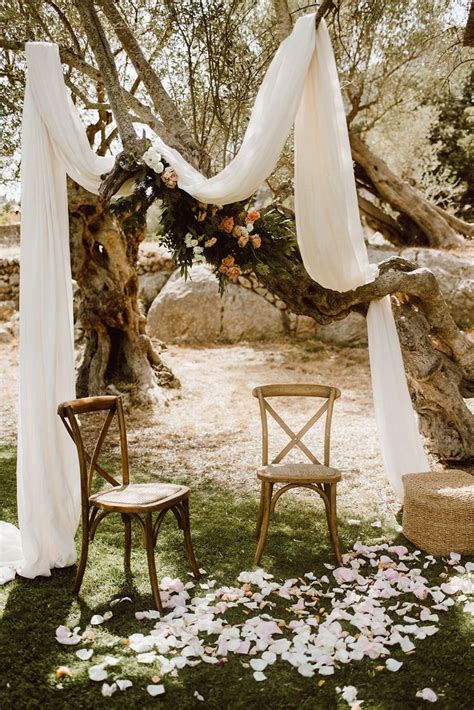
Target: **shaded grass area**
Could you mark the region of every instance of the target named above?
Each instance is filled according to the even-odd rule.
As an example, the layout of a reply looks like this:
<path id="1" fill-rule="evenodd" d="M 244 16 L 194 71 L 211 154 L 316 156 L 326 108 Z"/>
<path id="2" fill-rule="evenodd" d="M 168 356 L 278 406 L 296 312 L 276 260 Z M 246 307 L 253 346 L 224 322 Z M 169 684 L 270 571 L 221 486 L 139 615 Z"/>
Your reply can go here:
<path id="1" fill-rule="evenodd" d="M 134 708 L 161 706 L 179 708 L 348 708 L 338 697 L 335 686 L 355 685 L 364 708 L 394 709 L 423 707 L 427 704 L 415 697 L 417 690 L 431 686 L 439 696 L 438 708 L 472 708 L 474 696 L 473 625 L 457 606 L 440 616 L 440 633 L 417 643 L 417 651 L 408 657 L 399 649 L 392 655 L 405 663 L 397 674 L 388 672 L 380 660 L 366 660 L 339 667 L 331 678 L 305 678 L 282 660 L 267 669 L 268 681 L 255 683 L 251 669 L 242 666 L 249 658 L 232 656 L 221 666 L 202 665 L 181 670 L 176 678 L 165 676 L 166 695 L 152 699 L 146 692 L 146 686 L 159 671 L 155 666 L 140 666 L 124 644 L 119 677 L 132 679 L 134 687 L 121 694 L 118 690 L 112 698 L 102 698 L 99 683 L 90 682 L 86 672 L 90 664 L 78 660 L 74 652 L 78 647 L 63 647 L 55 641 L 55 628 L 60 625 L 87 627 L 92 615 L 113 608 L 114 617 L 97 630 L 93 657 L 98 663 L 102 654 L 118 655 L 117 640 L 135 632 L 147 633 L 153 626 L 153 621 L 137 621 L 133 613 L 152 607 L 145 554 L 135 529 L 131 578 L 125 575 L 122 559 L 123 529 L 119 515 L 104 520 L 93 543 L 80 598 L 70 595 L 75 569 L 54 570 L 51 577 L 34 580 L 18 579 L 0 589 L 0 607 L 4 613 L 0 628 L 0 708 Z M 235 584 L 240 571 L 250 568 L 255 546 L 253 533 L 257 510 L 257 487 L 255 493 L 191 479 L 184 473 L 179 477 L 174 475 L 168 479 L 192 487 L 191 506 L 192 532 L 198 562 L 220 584 Z M 329 546 L 321 501 L 289 495 L 279 503 L 262 563 L 278 580 L 299 576 L 310 570 L 319 575 L 327 574 L 324 562 L 335 562 Z M 163 527 L 158 541 L 157 560 L 159 574 L 189 579 L 179 532 L 171 515 Z M 10 447 L 0 447 L 0 493 L 3 506 L 2 518 L 16 523 L 15 450 Z M 371 529 L 369 520 L 356 529 L 340 519 L 340 535 L 343 548 L 348 549 L 358 538 L 365 542 L 395 541 L 406 545 L 406 540 L 396 532 L 395 521 L 383 521 L 382 530 Z M 425 571 L 432 585 L 444 580 L 445 566 L 441 563 Z M 225 616 L 231 624 L 245 620 L 243 608 L 230 610 Z M 73 677 L 57 680 L 54 673 L 59 665 L 69 665 Z M 134 481 L 151 480 L 152 471 L 135 472 Z M 289 603 L 280 599 L 273 615 L 284 614 Z M 130 595 L 132 601 L 110 606 L 111 599 Z M 206 699 L 200 703 L 194 696 L 196 690 Z"/>

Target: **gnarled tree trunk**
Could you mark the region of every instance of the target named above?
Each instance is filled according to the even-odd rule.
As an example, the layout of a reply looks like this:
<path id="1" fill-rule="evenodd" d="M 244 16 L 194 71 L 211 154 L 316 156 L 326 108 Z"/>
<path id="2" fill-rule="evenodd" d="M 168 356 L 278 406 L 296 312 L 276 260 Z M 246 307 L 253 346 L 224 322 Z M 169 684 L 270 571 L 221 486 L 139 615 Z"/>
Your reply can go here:
<path id="1" fill-rule="evenodd" d="M 127 394 L 132 402 L 143 404 L 154 400 L 160 393 L 159 386 L 176 387 L 180 383 L 161 360 L 144 331 L 146 319 L 140 312 L 138 301 L 138 280 L 135 268 L 139 245 L 145 235 L 145 226 L 138 220 L 129 219 L 130 215 L 115 215 L 102 200 L 69 181 L 68 189 L 70 220 L 70 235 L 73 277 L 79 286 L 76 296 L 76 319 L 84 333 L 85 344 L 77 378 L 77 395 L 82 396 L 121 392 Z"/>

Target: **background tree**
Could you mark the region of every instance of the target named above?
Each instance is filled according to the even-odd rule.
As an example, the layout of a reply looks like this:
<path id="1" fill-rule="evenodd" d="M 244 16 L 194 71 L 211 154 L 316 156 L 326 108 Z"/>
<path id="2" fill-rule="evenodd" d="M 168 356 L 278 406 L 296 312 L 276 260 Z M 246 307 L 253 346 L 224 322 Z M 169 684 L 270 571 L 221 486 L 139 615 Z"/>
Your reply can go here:
<path id="1" fill-rule="evenodd" d="M 109 199 L 125 176 L 134 174 L 142 188 L 125 207 L 110 211 L 105 203 L 72 203 L 73 262 L 81 264 L 78 275 L 88 340 L 79 381 L 90 393 L 115 386 L 135 388 L 137 397 L 143 397 L 153 382 L 153 367 L 164 372 L 145 335 L 137 303 L 135 265 L 138 241 L 144 236 L 144 215 L 154 191 L 146 190 L 146 172 L 140 160 L 145 145 L 133 122 L 145 123 L 206 173 L 223 166 L 236 153 L 259 82 L 279 40 L 287 34 L 300 9 L 276 0 L 273 4 L 210 0 L 205 6 L 198 0 L 135 3 L 130 0 L 80 0 L 58 4 L 45 0 L 31 0 L 11 5 L 2 17 L 4 41 L 2 92 L 7 96 L 21 94 L 24 68 L 20 52 L 27 38 L 57 40 L 66 69 L 66 80 L 90 124 L 89 136 L 99 150 L 116 150 L 119 135 L 124 149 L 103 185 L 103 194 Z M 450 27 L 448 0 L 384 3 L 378 0 L 342 0 L 330 18 L 347 98 L 352 147 L 359 182 L 372 197 L 370 209 L 384 226 L 388 213 L 405 217 L 390 233 L 395 240 L 453 247 L 461 243 L 459 234 L 472 235 L 472 227 L 430 202 L 414 187 L 395 174 L 369 145 L 370 131 L 409 97 L 411 102 L 420 99 L 430 81 L 430 69 L 442 52 L 445 65 L 459 63 L 458 29 Z M 344 295 L 324 289 L 307 277 L 297 250 L 279 250 L 271 267 L 256 272 L 260 283 L 287 303 L 294 312 L 309 315 L 322 324 L 345 317 L 352 309 L 364 313 L 370 301 L 388 294 L 405 294 L 397 299 L 405 361 L 414 399 L 433 450 L 445 458 L 465 459 L 473 454 L 473 423 L 463 398 L 473 392 L 473 347 L 453 322 L 433 275 L 397 258 L 382 265 L 378 279 Z M 269 183 L 274 195 L 273 224 L 278 231 L 289 213 L 281 208 L 291 184 L 291 161 L 286 151 Z M 190 199 L 176 191 L 176 201 L 194 213 Z M 19 119 L 11 116 L 13 141 Z M 167 234 L 172 241 L 172 225 L 168 223 Z M 267 219 L 268 239 L 274 237 Z M 333 3 L 324 2 L 323 11 Z"/>

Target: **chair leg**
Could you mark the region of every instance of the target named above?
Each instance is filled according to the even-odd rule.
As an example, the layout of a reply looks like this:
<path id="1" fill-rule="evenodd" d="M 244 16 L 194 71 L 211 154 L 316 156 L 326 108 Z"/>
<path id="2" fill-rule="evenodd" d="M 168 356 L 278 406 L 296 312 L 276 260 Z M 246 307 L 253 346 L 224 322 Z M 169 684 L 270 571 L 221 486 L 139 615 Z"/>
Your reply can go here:
<path id="1" fill-rule="evenodd" d="M 77 571 L 73 588 L 73 593 L 78 595 L 81 587 L 87 562 L 89 545 L 89 528 L 88 524 L 84 524 L 84 520 L 83 519 L 82 536 L 81 551 L 80 555 L 80 559 Z"/>
<path id="2" fill-rule="evenodd" d="M 131 549 L 132 541 L 131 520 L 129 515 L 124 514 L 122 517 L 124 523 L 125 531 L 124 556 L 124 564 L 126 569 L 130 571 L 131 565 Z"/>
<path id="3" fill-rule="evenodd" d="M 326 508 L 326 513 L 328 526 L 331 540 L 337 561 L 339 565 L 343 565 L 340 549 L 337 530 L 337 514 L 336 503 L 337 483 L 326 485 L 326 491 L 329 501 L 329 508 Z"/>
<path id="4" fill-rule="evenodd" d="M 262 516 L 259 539 L 254 559 L 254 563 L 255 565 L 259 564 L 262 555 L 266 540 L 268 531 L 270 517 L 273 483 L 264 481 L 262 484 Z"/>
<path id="5" fill-rule="evenodd" d="M 255 536 L 258 541 L 260 534 L 263 516 L 264 502 L 264 484 L 265 483 L 261 482 L 260 497 L 259 508 L 256 526 L 255 532 Z"/>
<path id="6" fill-rule="evenodd" d="M 153 599 L 155 607 L 161 613 L 163 613 L 163 608 L 159 591 L 159 587 L 156 572 L 156 568 L 154 550 L 154 540 L 152 514 L 147 512 L 145 520 L 145 537 L 148 567 Z"/>
<path id="7" fill-rule="evenodd" d="M 187 497 L 181 502 L 183 528 L 185 552 L 190 566 L 195 578 L 199 578 L 200 576 L 199 569 L 195 557 L 192 542 L 190 528 L 189 501 Z"/>

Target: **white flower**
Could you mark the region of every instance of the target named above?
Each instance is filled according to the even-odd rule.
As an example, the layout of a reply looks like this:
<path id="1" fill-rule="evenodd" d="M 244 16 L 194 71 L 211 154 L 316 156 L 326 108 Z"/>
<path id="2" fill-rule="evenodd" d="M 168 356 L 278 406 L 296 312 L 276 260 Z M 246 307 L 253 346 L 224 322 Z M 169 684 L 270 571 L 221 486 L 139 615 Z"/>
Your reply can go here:
<path id="1" fill-rule="evenodd" d="M 162 173 L 164 169 L 164 164 L 161 162 L 162 158 L 161 154 L 155 149 L 151 147 L 143 154 L 143 160 L 148 167 L 158 174 Z"/>

